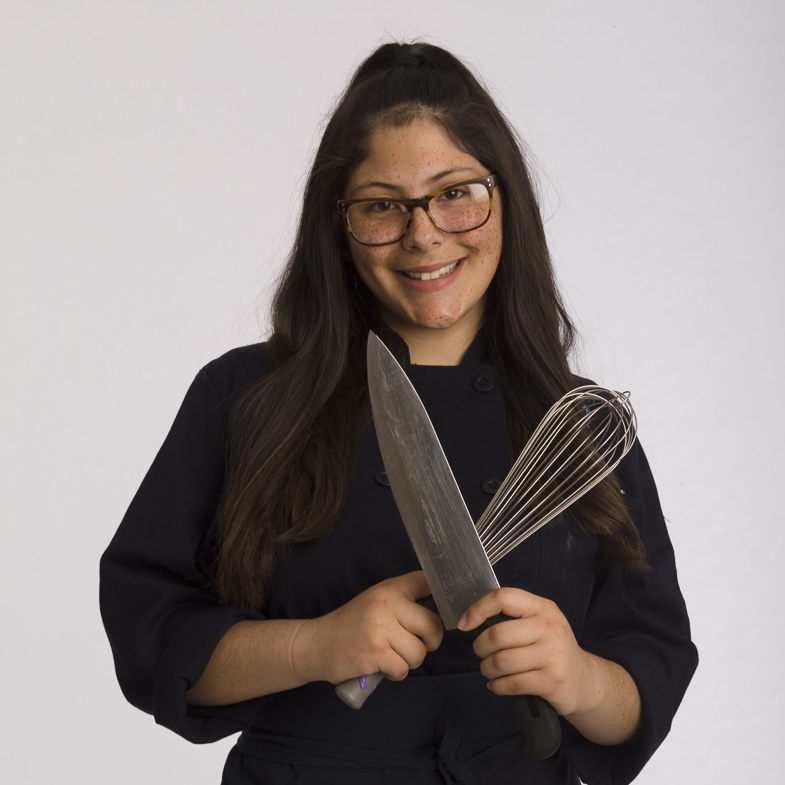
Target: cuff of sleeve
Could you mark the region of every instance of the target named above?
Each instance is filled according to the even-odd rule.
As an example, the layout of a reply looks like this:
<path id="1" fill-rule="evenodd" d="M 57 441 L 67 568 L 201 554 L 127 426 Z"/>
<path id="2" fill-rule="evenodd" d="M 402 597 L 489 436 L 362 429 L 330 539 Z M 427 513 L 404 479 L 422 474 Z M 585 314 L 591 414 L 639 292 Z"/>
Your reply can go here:
<path id="1" fill-rule="evenodd" d="M 644 656 L 620 656 L 619 652 L 604 651 L 600 648 L 594 648 L 593 653 L 618 663 L 628 671 L 638 687 L 642 706 L 642 717 L 641 726 L 635 737 L 624 744 L 613 746 L 597 745 L 585 739 L 571 726 L 565 723 L 565 735 L 563 747 L 567 753 L 573 767 L 586 785 L 626 785 L 633 781 L 662 742 L 670 730 L 670 720 L 677 707 L 672 706 L 668 681 L 656 662 Z"/>
<path id="2" fill-rule="evenodd" d="M 226 706 L 208 707 L 188 706 L 185 693 L 200 677 L 220 640 L 230 627 L 239 621 L 265 618 L 262 614 L 247 608 L 216 606 L 196 611 L 182 624 L 164 652 L 155 673 L 153 714 L 156 722 L 194 743 L 209 743 L 244 730 L 250 723 L 251 718 L 268 699 L 264 697 Z"/>

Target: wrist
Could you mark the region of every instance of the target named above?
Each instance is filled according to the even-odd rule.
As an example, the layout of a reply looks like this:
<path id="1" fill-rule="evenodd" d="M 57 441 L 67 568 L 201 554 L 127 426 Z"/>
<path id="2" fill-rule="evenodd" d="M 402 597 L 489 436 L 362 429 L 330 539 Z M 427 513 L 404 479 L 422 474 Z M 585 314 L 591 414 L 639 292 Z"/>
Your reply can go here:
<path id="1" fill-rule="evenodd" d="M 312 655 L 313 651 L 319 647 L 314 647 L 311 642 L 311 620 L 300 620 L 295 624 L 290 637 L 288 651 L 288 661 L 290 670 L 294 678 L 302 684 L 318 680 L 318 676 L 313 673 L 315 664 Z"/>
<path id="2" fill-rule="evenodd" d="M 578 669 L 579 677 L 577 682 L 578 687 L 570 710 L 562 715 L 567 719 L 573 719 L 590 714 L 602 706 L 605 683 L 607 676 L 604 666 L 607 662 L 581 648 L 580 665 Z"/>
<path id="3" fill-rule="evenodd" d="M 587 657 L 585 661 L 588 673 L 573 711 L 563 715 L 584 737 L 600 745 L 615 745 L 628 741 L 638 732 L 642 719 L 641 701 L 637 686 L 628 672 L 621 665 L 586 652 Z"/>

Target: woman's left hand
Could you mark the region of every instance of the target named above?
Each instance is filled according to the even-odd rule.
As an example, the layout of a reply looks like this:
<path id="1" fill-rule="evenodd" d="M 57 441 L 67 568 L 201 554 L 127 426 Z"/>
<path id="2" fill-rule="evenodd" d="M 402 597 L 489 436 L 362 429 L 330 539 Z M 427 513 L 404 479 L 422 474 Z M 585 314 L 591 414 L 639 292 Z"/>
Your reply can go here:
<path id="1" fill-rule="evenodd" d="M 520 589 L 500 588 L 484 596 L 468 609 L 458 624 L 459 630 L 472 631 L 499 613 L 511 618 L 493 625 L 478 636 L 473 645 L 474 651 L 482 660 L 480 670 L 489 680 L 489 688 L 498 695 L 539 695 L 549 702 L 558 714 L 564 716 L 586 737 L 601 744 L 615 744 L 626 740 L 634 734 L 640 722 L 640 698 L 636 686 L 626 670 L 617 664 L 593 655 L 580 647 L 566 618 L 554 602 Z"/>
<path id="2" fill-rule="evenodd" d="M 458 625 L 464 632 L 475 629 L 488 619 L 502 613 L 511 618 L 507 621 L 496 624 L 480 634 L 474 643 L 474 651 L 482 661 L 480 670 L 489 680 L 489 688 L 498 695 L 525 694 L 540 695 L 548 701 L 560 715 L 571 714 L 579 708 L 583 686 L 588 675 L 587 653 L 580 648 L 568 622 L 556 604 L 549 600 L 519 589 L 502 588 L 489 593 L 471 606 Z"/>

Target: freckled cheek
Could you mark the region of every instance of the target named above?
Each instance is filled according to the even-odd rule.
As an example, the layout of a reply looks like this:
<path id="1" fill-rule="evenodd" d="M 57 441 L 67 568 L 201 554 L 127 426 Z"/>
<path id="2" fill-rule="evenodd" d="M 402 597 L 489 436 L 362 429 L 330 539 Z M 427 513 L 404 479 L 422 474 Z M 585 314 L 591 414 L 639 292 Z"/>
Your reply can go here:
<path id="1" fill-rule="evenodd" d="M 477 250 L 480 251 L 482 260 L 483 266 L 494 271 L 499 262 L 502 248 L 502 241 L 501 228 L 496 226 L 488 228 L 490 229 L 479 245 Z"/>
<path id="2" fill-rule="evenodd" d="M 502 231 L 501 226 L 495 226 L 493 234 L 493 243 L 492 262 L 496 267 L 500 260 L 502 249 Z"/>
<path id="3" fill-rule="evenodd" d="M 398 275 L 388 267 L 386 255 L 364 248 L 362 252 L 356 252 L 351 255 L 358 276 L 374 297 L 383 300 L 389 295 Z"/>
<path id="4" fill-rule="evenodd" d="M 373 275 L 377 268 L 383 267 L 384 258 L 383 254 L 377 253 L 367 247 L 360 250 L 352 249 L 351 255 L 353 263 L 358 272 L 362 277 L 366 275 Z"/>

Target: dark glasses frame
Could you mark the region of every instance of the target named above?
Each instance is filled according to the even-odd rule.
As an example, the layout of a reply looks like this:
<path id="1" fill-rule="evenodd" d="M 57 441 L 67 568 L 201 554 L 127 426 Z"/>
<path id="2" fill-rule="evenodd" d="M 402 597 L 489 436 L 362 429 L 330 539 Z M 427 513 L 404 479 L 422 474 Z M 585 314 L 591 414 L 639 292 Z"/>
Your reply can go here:
<path id="1" fill-rule="evenodd" d="M 347 230 L 355 241 L 365 246 L 381 246 L 396 243 L 405 236 L 411 224 L 414 209 L 418 207 L 422 208 L 434 226 L 445 233 L 456 234 L 472 231 L 481 227 L 489 220 L 493 209 L 493 189 L 499 185 L 496 175 L 488 175 L 448 185 L 434 193 L 417 198 L 409 199 L 387 198 L 373 198 L 346 200 L 338 200 L 337 209 L 342 216 Z M 487 188 L 489 197 L 488 214 L 483 222 L 471 228 L 458 230 L 447 230 L 440 226 L 430 212 L 430 202 L 439 196 L 459 187 L 472 184 L 482 184 Z M 351 227 L 348 212 L 350 207 L 356 204 L 369 203 L 386 202 L 399 205 L 406 210 L 407 221 L 400 235 L 393 240 L 377 243 L 370 243 L 357 239 Z"/>

